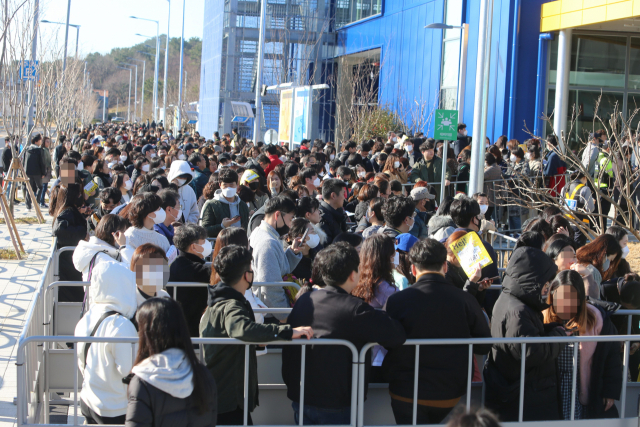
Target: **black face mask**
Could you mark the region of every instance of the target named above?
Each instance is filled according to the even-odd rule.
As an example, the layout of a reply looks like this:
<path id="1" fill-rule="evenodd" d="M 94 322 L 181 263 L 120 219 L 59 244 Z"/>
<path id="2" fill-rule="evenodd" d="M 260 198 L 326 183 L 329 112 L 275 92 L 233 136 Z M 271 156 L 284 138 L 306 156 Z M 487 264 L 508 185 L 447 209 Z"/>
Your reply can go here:
<path id="1" fill-rule="evenodd" d="M 260 187 L 260 182 L 256 181 L 249 183 L 249 188 L 253 191 L 257 191 Z"/>
<path id="2" fill-rule="evenodd" d="M 286 224 L 284 221 L 283 217 L 281 215 L 282 221 L 283 219 L 283 224 L 282 226 L 278 226 L 276 221 L 276 231 L 281 237 L 285 235 L 289 232 L 290 228 Z"/>
<path id="3" fill-rule="evenodd" d="M 254 272 L 252 271 L 247 271 L 247 273 L 251 273 L 251 276 L 252 278 L 250 282 L 248 280 L 249 286 L 248 290 L 249 289 L 251 289 L 254 281 Z"/>

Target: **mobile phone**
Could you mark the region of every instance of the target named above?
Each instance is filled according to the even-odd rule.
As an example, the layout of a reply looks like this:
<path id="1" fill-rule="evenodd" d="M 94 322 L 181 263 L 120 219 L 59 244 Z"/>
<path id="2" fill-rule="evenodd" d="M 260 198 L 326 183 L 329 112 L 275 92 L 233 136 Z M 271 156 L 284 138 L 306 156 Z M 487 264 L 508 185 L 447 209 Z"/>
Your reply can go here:
<path id="1" fill-rule="evenodd" d="M 310 228 L 307 228 L 304 233 L 300 241 L 300 244 L 304 243 L 306 239 L 309 229 Z M 297 248 L 298 248 L 298 244 L 294 241 L 294 247 Z"/>
<path id="2" fill-rule="evenodd" d="M 496 277 L 481 279 L 480 282 L 484 282 L 494 280 L 496 280 L 500 278 L 499 276 L 494 276 Z"/>

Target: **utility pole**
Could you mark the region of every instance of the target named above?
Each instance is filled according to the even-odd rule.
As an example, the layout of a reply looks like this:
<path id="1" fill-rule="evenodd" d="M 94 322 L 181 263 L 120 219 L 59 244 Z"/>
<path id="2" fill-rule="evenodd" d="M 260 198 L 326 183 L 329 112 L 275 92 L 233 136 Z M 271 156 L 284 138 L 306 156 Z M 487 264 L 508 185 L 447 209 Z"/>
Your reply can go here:
<path id="1" fill-rule="evenodd" d="M 37 83 L 37 70 L 29 81 L 29 106 L 27 114 L 28 115 L 27 120 L 28 125 L 27 130 L 27 136 L 30 133 L 34 126 L 35 105 L 34 98 L 35 87 Z M 39 0 L 35 0 L 34 9 L 33 36 L 31 48 L 31 67 L 35 68 L 37 56 L 37 46 L 39 14 Z"/>
<path id="2" fill-rule="evenodd" d="M 177 112 L 177 123 L 178 129 L 181 129 L 181 118 L 182 99 L 183 77 L 183 58 L 184 36 L 184 29 L 185 7 L 185 0 L 183 0 L 182 26 L 181 42 L 180 51 L 180 63 L 179 86 L 179 96 Z"/>
<path id="3" fill-rule="evenodd" d="M 261 91 L 262 81 L 263 57 L 265 33 L 266 5 L 266 0 L 260 0 L 261 6 L 260 19 L 259 36 L 258 49 L 257 56 L 258 54 L 257 73 L 255 87 L 255 103 L 256 111 L 254 119 L 254 126 L 253 139 L 256 144 L 261 138 L 261 128 L 262 106 Z"/>
<path id="4" fill-rule="evenodd" d="M 71 0 L 68 0 L 67 11 L 66 23 L 65 28 L 65 38 L 64 47 L 63 68 L 63 75 L 66 68 L 67 56 L 68 38 L 69 28 L 70 12 Z"/>
<path id="5" fill-rule="evenodd" d="M 166 126 L 166 113 L 167 83 L 168 69 L 169 49 L 169 45 L 170 15 L 171 9 L 170 0 L 168 0 L 169 5 L 168 10 L 168 18 L 166 39 L 165 60 L 164 74 L 163 91 L 163 111 L 162 118 Z"/>

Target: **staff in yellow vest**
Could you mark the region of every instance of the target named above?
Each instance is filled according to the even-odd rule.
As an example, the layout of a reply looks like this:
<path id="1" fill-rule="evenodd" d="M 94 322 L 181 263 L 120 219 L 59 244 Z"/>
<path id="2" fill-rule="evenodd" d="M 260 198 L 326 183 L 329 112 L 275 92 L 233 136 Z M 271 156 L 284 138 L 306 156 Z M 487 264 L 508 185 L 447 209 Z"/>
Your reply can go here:
<path id="1" fill-rule="evenodd" d="M 563 198 L 566 206 L 570 212 L 567 216 L 576 218 L 588 225 L 590 223 L 586 213 L 594 211 L 594 202 L 591 191 L 587 185 L 588 179 L 580 170 L 572 174 L 570 184 L 564 187 L 561 192 Z"/>

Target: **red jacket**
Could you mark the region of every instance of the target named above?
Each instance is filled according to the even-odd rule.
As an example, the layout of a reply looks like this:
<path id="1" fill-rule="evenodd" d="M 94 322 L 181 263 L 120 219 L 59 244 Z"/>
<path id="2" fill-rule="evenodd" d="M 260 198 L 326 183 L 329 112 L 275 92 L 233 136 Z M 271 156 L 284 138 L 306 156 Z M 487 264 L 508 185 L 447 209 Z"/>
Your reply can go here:
<path id="1" fill-rule="evenodd" d="M 267 177 L 269 173 L 277 166 L 283 163 L 279 158 L 277 155 L 270 155 L 269 158 L 271 163 L 267 167 L 264 172 Z"/>

